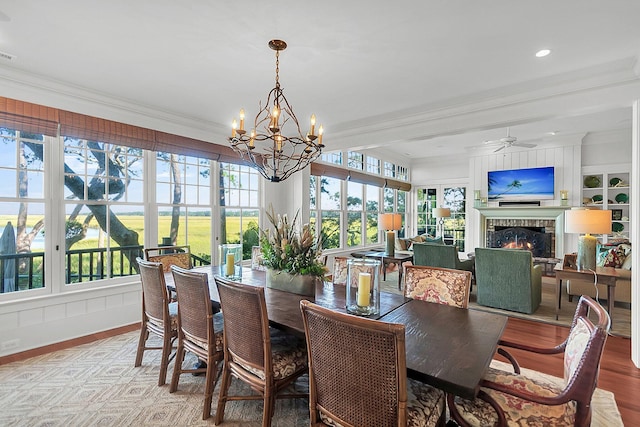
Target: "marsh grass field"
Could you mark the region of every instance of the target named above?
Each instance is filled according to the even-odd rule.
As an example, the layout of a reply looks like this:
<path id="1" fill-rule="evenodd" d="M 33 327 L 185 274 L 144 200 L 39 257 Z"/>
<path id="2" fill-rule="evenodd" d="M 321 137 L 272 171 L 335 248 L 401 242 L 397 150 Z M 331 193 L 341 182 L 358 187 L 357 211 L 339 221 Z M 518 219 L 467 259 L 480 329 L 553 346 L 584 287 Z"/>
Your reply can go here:
<path id="1" fill-rule="evenodd" d="M 211 255 L 211 229 L 219 224 L 214 221 L 212 226 L 212 218 L 207 216 L 190 216 L 189 221 L 189 243 L 192 253 Z M 144 227 L 145 215 L 118 215 L 119 220 L 130 229 L 137 232 L 139 236 L 139 244 L 146 246 L 154 246 L 158 244 L 144 242 Z M 77 250 L 82 249 L 90 249 L 99 247 L 99 227 L 97 222 L 94 218 L 89 225 L 88 237 L 74 244 L 71 249 Z M 230 242 L 239 242 L 241 235 L 241 217 L 228 216 L 226 220 L 226 234 Z M 158 216 L 158 239 L 161 243 L 162 237 L 169 236 L 171 216 Z M 184 217 L 181 217 L 178 235 L 178 245 L 186 242 L 185 235 L 186 231 Z M 5 224 L 10 221 L 15 226 L 18 218 L 14 215 L 0 215 L 0 234 Z M 250 222 L 258 223 L 258 217 L 245 217 L 242 223 L 245 231 Z M 26 223 L 29 231 L 41 217 L 31 216 Z M 44 239 L 41 232 L 36 239 Z"/>

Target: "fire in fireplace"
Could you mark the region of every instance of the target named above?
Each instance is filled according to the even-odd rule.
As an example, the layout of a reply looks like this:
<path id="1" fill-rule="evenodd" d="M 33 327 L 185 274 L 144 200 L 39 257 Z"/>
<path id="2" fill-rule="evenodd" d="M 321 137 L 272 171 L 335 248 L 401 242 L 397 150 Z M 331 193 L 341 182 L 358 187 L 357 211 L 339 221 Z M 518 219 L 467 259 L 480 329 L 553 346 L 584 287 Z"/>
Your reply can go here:
<path id="1" fill-rule="evenodd" d="M 522 249 L 531 251 L 534 257 L 552 257 L 552 251 L 551 245 L 552 241 L 551 234 L 545 232 L 545 227 L 517 227 L 495 226 L 493 231 L 487 233 L 487 246 L 494 248 L 503 248 Z"/>

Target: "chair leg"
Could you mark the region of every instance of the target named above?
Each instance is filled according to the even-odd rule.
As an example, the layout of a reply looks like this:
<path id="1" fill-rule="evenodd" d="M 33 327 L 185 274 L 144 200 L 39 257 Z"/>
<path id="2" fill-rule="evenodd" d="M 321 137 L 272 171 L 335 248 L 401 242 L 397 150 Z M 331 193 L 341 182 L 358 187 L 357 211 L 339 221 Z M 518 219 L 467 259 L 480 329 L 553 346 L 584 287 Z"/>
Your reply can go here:
<path id="1" fill-rule="evenodd" d="M 214 423 L 215 425 L 219 425 L 223 421 L 225 408 L 228 396 L 228 390 L 230 386 L 231 375 L 230 374 L 230 370 L 227 366 L 227 363 L 224 363 L 222 373 L 222 378 L 217 406 Z"/>
<path id="2" fill-rule="evenodd" d="M 215 386 L 217 370 L 217 364 L 208 358 L 207 362 L 207 366 L 205 382 L 204 402 L 203 413 L 203 421 L 210 417 L 212 402 L 213 393 Z"/>
<path id="3" fill-rule="evenodd" d="M 275 408 L 275 393 L 274 395 L 268 386 L 265 391 L 262 427 L 271 427 L 271 422 Z"/>
<path id="4" fill-rule="evenodd" d="M 178 386 L 179 378 L 182 372 L 182 366 L 184 359 L 185 353 L 184 346 L 181 339 L 179 342 L 178 347 L 176 351 L 175 364 L 170 387 L 170 394 L 176 391 Z"/>
<path id="5" fill-rule="evenodd" d="M 134 366 L 138 368 L 141 364 L 145 348 L 146 340 L 148 339 L 149 333 L 145 321 L 143 321 L 141 327 L 140 335 L 137 350 L 135 362 Z"/>
<path id="6" fill-rule="evenodd" d="M 162 350 L 160 371 L 159 375 L 158 386 L 163 386 L 166 382 L 166 376 L 168 367 L 170 352 L 171 354 L 171 345 L 172 343 L 170 335 L 165 334 L 162 338 L 163 338 L 163 345 Z"/>

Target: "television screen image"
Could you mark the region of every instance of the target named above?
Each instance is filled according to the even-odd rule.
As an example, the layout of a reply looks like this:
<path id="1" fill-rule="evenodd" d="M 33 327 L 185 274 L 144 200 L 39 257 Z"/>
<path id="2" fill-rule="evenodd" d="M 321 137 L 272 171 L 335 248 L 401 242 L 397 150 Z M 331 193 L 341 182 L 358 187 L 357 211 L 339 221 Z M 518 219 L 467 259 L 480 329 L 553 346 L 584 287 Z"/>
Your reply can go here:
<path id="1" fill-rule="evenodd" d="M 554 198 L 554 167 L 541 167 L 539 168 L 530 168 L 509 170 L 491 171 L 488 172 L 488 199 L 495 201 L 526 201 L 549 200 Z"/>

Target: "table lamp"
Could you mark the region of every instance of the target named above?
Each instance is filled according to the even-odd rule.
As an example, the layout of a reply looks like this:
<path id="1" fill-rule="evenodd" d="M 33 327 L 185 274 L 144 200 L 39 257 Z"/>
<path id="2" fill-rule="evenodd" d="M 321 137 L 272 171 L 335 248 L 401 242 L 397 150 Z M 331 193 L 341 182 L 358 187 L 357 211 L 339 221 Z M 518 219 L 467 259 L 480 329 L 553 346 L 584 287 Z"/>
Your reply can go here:
<path id="1" fill-rule="evenodd" d="M 437 220 L 438 218 L 438 229 L 439 237 L 444 238 L 443 228 L 444 224 L 444 218 L 448 218 L 452 216 L 451 215 L 450 208 L 445 208 L 441 207 L 439 208 L 434 208 L 433 211 L 433 215 Z"/>
<path id="2" fill-rule="evenodd" d="M 609 234 L 612 230 L 612 218 L 610 210 L 591 209 L 581 208 L 573 208 L 565 212 L 565 232 L 583 234 L 579 238 L 578 243 L 577 266 L 577 270 L 596 270 L 596 251 L 597 239 L 590 234 Z"/>
<path id="3" fill-rule="evenodd" d="M 395 230 L 401 229 L 402 225 L 402 216 L 399 214 L 389 213 L 379 214 L 379 225 L 381 229 L 386 230 L 386 246 L 385 255 L 393 257 L 395 254 Z"/>

